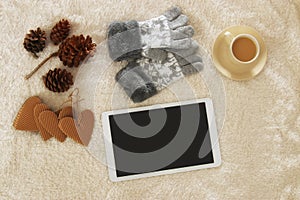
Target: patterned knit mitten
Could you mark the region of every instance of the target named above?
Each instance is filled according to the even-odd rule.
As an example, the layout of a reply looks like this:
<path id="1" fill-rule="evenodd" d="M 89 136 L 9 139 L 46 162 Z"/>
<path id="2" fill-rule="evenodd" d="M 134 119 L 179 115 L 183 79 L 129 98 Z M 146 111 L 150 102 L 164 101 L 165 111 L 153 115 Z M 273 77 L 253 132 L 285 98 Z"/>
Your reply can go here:
<path id="1" fill-rule="evenodd" d="M 119 71 L 116 76 L 116 80 L 123 88 L 129 97 L 135 102 L 140 102 L 145 100 L 156 94 L 161 90 L 165 88 L 172 83 L 186 76 L 196 73 L 202 69 L 203 65 L 201 57 L 197 55 L 196 49 L 191 50 L 189 56 L 186 51 L 186 56 L 182 57 L 184 52 L 178 52 L 178 54 L 173 53 L 158 49 L 153 49 L 152 52 L 148 52 L 151 54 L 156 54 L 165 55 L 165 60 L 156 60 L 149 58 L 144 58 L 131 62 L 124 68 Z"/>
<path id="2" fill-rule="evenodd" d="M 109 26 L 108 31 L 108 46 L 110 57 L 115 61 L 128 60 L 132 59 L 141 58 L 144 50 L 148 50 L 153 48 L 176 49 L 186 49 L 190 48 L 191 44 L 191 38 L 194 33 L 192 26 L 187 25 L 188 17 L 182 14 L 180 8 L 174 7 L 166 12 L 162 15 L 158 17 L 149 20 L 138 22 L 134 20 L 125 22 L 114 22 Z"/>

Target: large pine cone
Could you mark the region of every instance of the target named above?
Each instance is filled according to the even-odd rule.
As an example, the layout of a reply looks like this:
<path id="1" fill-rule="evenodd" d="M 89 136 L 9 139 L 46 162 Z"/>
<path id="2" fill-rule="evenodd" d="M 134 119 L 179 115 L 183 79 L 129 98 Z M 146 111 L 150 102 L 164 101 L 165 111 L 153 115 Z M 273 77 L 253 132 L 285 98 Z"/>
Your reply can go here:
<path id="1" fill-rule="evenodd" d="M 93 52 L 95 50 L 96 44 L 92 43 L 92 39 L 89 35 L 85 38 L 83 35 L 77 36 L 73 35 L 72 37 L 68 38 L 65 40 L 60 44 L 58 54 L 60 59 L 63 63 L 65 65 L 69 67 L 78 67 L 81 61 L 82 62 L 86 57 L 86 56 Z"/>
<path id="2" fill-rule="evenodd" d="M 45 75 L 43 77 L 43 81 L 45 85 L 50 91 L 57 92 L 64 92 L 68 90 L 73 84 L 73 77 L 71 73 L 67 72 L 67 70 L 65 69 L 56 68 L 53 70 L 49 70 L 49 72 Z"/>
<path id="3" fill-rule="evenodd" d="M 56 45 L 63 41 L 65 39 L 66 39 L 69 34 L 71 26 L 68 20 L 62 19 L 53 27 L 51 32 L 50 34 L 50 38 L 54 43 Z"/>
<path id="4" fill-rule="evenodd" d="M 46 35 L 45 31 L 43 31 L 39 28 L 36 29 L 38 30 L 30 30 L 30 33 L 26 34 L 23 44 L 25 49 L 29 52 L 34 53 L 32 54 L 36 57 L 38 57 L 36 53 L 40 52 L 41 51 L 45 48 L 46 42 Z"/>

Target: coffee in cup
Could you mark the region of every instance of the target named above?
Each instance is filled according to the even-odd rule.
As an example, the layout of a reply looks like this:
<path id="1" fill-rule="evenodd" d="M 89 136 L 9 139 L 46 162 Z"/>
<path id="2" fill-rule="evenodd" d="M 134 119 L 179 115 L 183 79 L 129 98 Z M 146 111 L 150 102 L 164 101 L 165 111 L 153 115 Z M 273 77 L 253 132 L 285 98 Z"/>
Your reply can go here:
<path id="1" fill-rule="evenodd" d="M 228 39 L 229 39 L 230 43 L 230 51 L 233 58 L 238 62 L 245 64 L 250 63 L 256 60 L 259 54 L 260 50 L 259 44 L 256 38 L 253 36 L 249 34 L 240 34 L 234 37 L 232 37 L 232 33 L 228 32 L 226 33 L 225 34 Z"/>

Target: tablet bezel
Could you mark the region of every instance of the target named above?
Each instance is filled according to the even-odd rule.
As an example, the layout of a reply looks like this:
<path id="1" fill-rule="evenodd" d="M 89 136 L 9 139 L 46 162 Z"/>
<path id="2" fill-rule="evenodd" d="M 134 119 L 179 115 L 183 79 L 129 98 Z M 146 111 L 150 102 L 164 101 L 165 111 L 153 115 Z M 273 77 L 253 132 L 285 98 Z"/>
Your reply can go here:
<path id="1" fill-rule="evenodd" d="M 107 163 L 109 175 L 110 180 L 114 182 L 143 178 L 161 175 L 171 174 L 181 172 L 185 172 L 190 171 L 207 168 L 217 167 L 221 165 L 221 161 L 217 130 L 212 100 L 208 98 L 203 98 L 205 99 L 200 99 L 177 102 L 162 104 L 158 104 L 150 106 L 141 107 L 125 109 L 110 111 L 102 113 L 102 119 L 104 138 L 105 142 L 106 156 Z M 113 147 L 111 133 L 109 121 L 109 116 L 119 114 L 150 110 L 157 109 L 172 107 L 177 106 L 182 106 L 192 104 L 198 104 L 200 103 L 205 103 L 205 106 L 207 115 L 208 125 L 210 136 L 210 141 L 212 146 L 212 150 L 214 161 L 213 163 L 197 165 L 195 166 L 183 167 L 174 169 L 170 169 L 161 171 L 150 172 L 141 174 L 124 176 L 125 177 L 117 177 L 115 159 L 113 151 Z"/>

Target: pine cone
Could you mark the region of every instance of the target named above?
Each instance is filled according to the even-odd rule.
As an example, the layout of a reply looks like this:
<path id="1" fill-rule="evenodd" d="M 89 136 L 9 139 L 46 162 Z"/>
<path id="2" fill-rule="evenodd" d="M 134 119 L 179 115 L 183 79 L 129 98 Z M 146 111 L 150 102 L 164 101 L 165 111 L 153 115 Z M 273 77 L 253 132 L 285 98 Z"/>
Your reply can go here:
<path id="1" fill-rule="evenodd" d="M 66 39 L 69 34 L 71 25 L 70 24 L 68 20 L 63 19 L 56 23 L 56 24 L 52 29 L 51 33 L 50 34 L 50 38 L 54 43 L 56 45 L 63 41 L 65 39 Z"/>
<path id="2" fill-rule="evenodd" d="M 64 92 L 68 90 L 73 83 L 73 77 L 71 73 L 67 72 L 67 70 L 65 69 L 56 68 L 53 70 L 49 70 L 49 71 L 44 77 L 43 75 L 43 80 L 45 85 L 50 91 L 57 92 Z"/>
<path id="3" fill-rule="evenodd" d="M 77 36 L 73 35 L 72 37 L 68 38 L 65 40 L 60 44 L 58 54 L 60 59 L 63 63 L 65 65 L 69 67 L 78 67 L 81 61 L 83 61 L 86 57 L 88 55 L 94 51 L 97 44 L 93 43 L 92 44 L 92 39 L 89 35 L 85 38 L 83 35 Z"/>
<path id="4" fill-rule="evenodd" d="M 29 52 L 34 53 L 32 54 L 36 57 L 38 57 L 36 53 L 40 52 L 41 51 L 45 48 L 46 42 L 46 35 L 45 31 L 42 31 L 38 26 L 37 30 L 30 30 L 30 33 L 26 34 L 23 44 L 25 49 Z"/>

